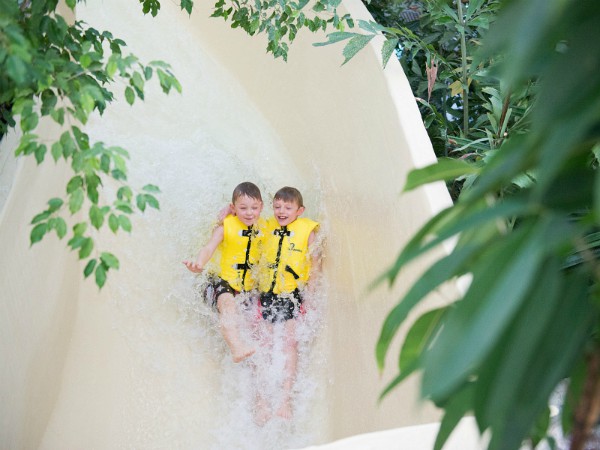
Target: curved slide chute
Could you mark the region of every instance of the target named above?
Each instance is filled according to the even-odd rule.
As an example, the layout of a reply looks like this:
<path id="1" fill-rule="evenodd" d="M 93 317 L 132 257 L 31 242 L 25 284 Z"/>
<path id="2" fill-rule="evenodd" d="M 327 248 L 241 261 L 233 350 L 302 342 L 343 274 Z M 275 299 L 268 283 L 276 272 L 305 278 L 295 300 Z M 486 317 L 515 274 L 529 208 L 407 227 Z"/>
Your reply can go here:
<path id="1" fill-rule="evenodd" d="M 312 47 L 325 36 L 299 36 L 285 63 L 265 53 L 263 37 L 252 38 L 209 16 L 206 5 L 199 3 L 190 18 L 171 2 L 163 2 L 157 18 L 143 16 L 137 3 L 106 0 L 78 4 L 75 17 L 124 39 L 132 52 L 146 62 L 159 58 L 170 63 L 183 88 L 183 94 L 162 95 L 157 86 L 147 88 L 146 101 L 131 106 L 118 98 L 101 117 L 93 117 L 85 127 L 92 139 L 123 146 L 131 152 L 130 183 L 137 186 L 150 182 L 160 185 L 161 212 L 149 211 L 135 220 L 131 236 L 104 231 L 97 236 L 100 248 L 117 253 L 122 265 L 100 293 L 92 280 L 82 280 L 82 266 L 53 235 L 30 249 L 28 221 L 54 196 L 62 196 L 69 169 L 47 161 L 39 169 L 31 159 L 3 166 L 0 185 L 6 191 L 0 215 L 0 326 L 2 423 L 0 439 L 4 448 L 73 448 L 100 449 L 131 448 L 269 448 L 299 448 L 359 434 L 436 422 L 440 413 L 417 401 L 418 381 L 410 378 L 378 405 L 377 397 L 393 376 L 398 343 L 390 353 L 387 371 L 380 377 L 374 359 L 374 347 L 384 316 L 424 268 L 416 264 L 401 274 L 393 291 L 384 286 L 369 292 L 368 285 L 392 262 L 400 248 L 428 218 L 451 202 L 443 184 L 436 184 L 399 196 L 408 171 L 436 160 L 408 84 L 396 60 L 381 70 L 380 39 L 342 67 L 341 46 Z M 212 328 L 210 311 L 201 304 L 197 280 L 179 261 L 194 254 L 206 239 L 216 211 L 226 203 L 233 187 L 244 179 L 256 182 L 265 193 L 265 214 L 270 214 L 269 198 L 281 185 L 296 185 L 305 195 L 308 216 L 320 220 L 326 240 L 323 283 L 318 311 L 297 384 L 303 395 L 294 426 L 266 428 L 252 445 L 254 428 L 239 412 L 249 407 L 240 393 L 250 373 L 226 360 L 222 343 Z M 347 0 L 343 6 L 357 18 L 370 18 L 359 0 Z M 432 305 L 453 299 L 456 288 L 451 285 L 430 301 Z M 1 156 L 14 151 L 17 135 L 4 138 Z M 49 140 L 60 131 L 42 123 L 39 134 Z M 106 185 L 106 195 L 114 195 L 114 186 Z"/>

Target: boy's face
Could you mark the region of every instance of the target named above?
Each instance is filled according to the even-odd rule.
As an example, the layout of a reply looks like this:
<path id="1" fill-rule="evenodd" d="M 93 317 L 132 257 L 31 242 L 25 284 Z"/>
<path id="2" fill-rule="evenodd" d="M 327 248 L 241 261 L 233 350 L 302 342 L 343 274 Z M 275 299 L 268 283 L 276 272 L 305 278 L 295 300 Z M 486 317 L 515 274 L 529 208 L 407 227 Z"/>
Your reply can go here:
<path id="1" fill-rule="evenodd" d="M 288 225 L 298 218 L 303 212 L 305 208 L 300 206 L 295 202 L 286 202 L 280 199 L 275 199 L 273 202 L 274 215 L 278 223 L 281 227 Z"/>
<path id="2" fill-rule="evenodd" d="M 237 198 L 233 205 L 233 209 L 236 216 L 247 226 L 255 224 L 259 217 L 263 207 L 262 201 L 244 195 Z"/>

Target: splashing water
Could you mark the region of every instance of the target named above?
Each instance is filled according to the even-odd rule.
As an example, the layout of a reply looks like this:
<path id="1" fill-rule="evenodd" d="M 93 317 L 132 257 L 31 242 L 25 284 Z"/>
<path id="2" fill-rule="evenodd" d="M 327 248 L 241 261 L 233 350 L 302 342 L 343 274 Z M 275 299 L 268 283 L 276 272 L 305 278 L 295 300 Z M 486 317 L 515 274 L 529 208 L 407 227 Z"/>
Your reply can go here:
<path id="1" fill-rule="evenodd" d="M 277 449 L 302 447 L 322 441 L 326 428 L 323 376 L 326 358 L 321 330 L 326 299 L 324 294 L 316 296 L 317 307 L 298 320 L 296 330 L 299 352 L 298 369 L 292 393 L 293 419 L 285 420 L 275 416 L 262 426 L 256 423 L 256 399 L 259 393 L 276 403 L 281 401 L 281 387 L 285 364 L 283 327 L 277 324 L 273 327 L 272 346 L 258 346 L 255 355 L 239 364 L 234 364 L 218 328 L 218 315 L 203 297 L 204 274 L 199 276 L 187 271 L 180 261 L 194 255 L 207 240 L 213 227 L 217 211 L 229 201 L 230 192 L 238 182 L 251 180 L 261 188 L 265 202 L 264 217 L 272 213 L 268 199 L 283 184 L 297 184 L 293 178 L 284 180 L 273 175 L 276 171 L 264 169 L 266 159 L 244 160 L 225 150 L 205 135 L 199 134 L 192 141 L 164 142 L 136 137 L 135 147 L 144 149 L 144 156 L 134 154 L 130 177 L 131 184 L 140 186 L 150 181 L 160 186 L 161 212 L 147 211 L 143 217 L 133 219 L 133 235 L 115 238 L 98 235 L 102 248 L 115 252 L 121 260 L 121 270 L 112 274 L 105 290 L 114 308 L 113 326 L 124 339 L 134 356 L 129 373 L 130 391 L 119 422 L 128 440 L 119 443 L 122 448 L 144 448 Z M 245 339 L 252 340 L 256 331 L 256 311 L 242 313 Z M 269 156 L 268 169 L 283 164 Z M 318 191 L 318 186 L 308 186 L 309 196 Z"/>

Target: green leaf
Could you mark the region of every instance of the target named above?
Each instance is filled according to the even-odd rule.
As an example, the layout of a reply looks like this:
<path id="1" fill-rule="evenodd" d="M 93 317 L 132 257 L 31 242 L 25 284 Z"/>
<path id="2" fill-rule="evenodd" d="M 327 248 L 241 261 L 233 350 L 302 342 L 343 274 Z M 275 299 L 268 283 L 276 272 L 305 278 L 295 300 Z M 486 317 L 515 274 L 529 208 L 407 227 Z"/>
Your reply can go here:
<path id="1" fill-rule="evenodd" d="M 518 401 L 520 383 L 529 369 L 529 365 L 541 342 L 545 339 L 547 330 L 554 311 L 562 299 L 560 293 L 563 289 L 563 280 L 560 272 L 561 262 L 556 257 L 544 262 L 544 270 L 540 275 L 539 281 L 526 295 L 524 304 L 515 317 L 494 351 L 489 356 L 485 366 L 479 376 L 477 395 L 478 402 L 474 405 L 479 425 L 486 428 L 493 424 L 501 424 L 506 422 L 508 413 L 512 409 L 511 404 Z"/>
<path id="2" fill-rule="evenodd" d="M 119 261 L 113 254 L 106 252 L 102 252 L 100 258 L 105 265 L 110 268 L 114 269 L 118 269 L 119 267 Z"/>
<path id="3" fill-rule="evenodd" d="M 159 193 L 161 192 L 159 188 L 155 185 L 151 184 L 147 184 L 141 189 L 148 192 Z"/>
<path id="4" fill-rule="evenodd" d="M 46 145 L 42 144 L 36 147 L 35 152 L 34 152 L 37 164 L 40 164 L 44 159 L 47 149 Z"/>
<path id="5" fill-rule="evenodd" d="M 459 233 L 485 226 L 492 222 L 519 214 L 525 216 L 532 213 L 526 209 L 532 207 L 525 200 L 514 198 L 489 207 L 480 203 L 469 208 L 467 203 L 459 203 L 440 212 L 426 223 L 409 242 L 404 248 L 388 272 L 391 282 L 397 273 L 405 264 Z"/>
<path id="6" fill-rule="evenodd" d="M 144 76 L 145 80 L 150 80 L 152 76 L 153 72 L 153 71 L 152 67 L 146 66 L 144 69 Z"/>
<path id="7" fill-rule="evenodd" d="M 44 220 L 48 219 L 50 217 L 51 213 L 50 211 L 45 211 L 41 213 L 40 213 L 35 216 L 34 217 L 31 222 L 32 225 Z"/>
<path id="8" fill-rule="evenodd" d="M 593 326 L 598 314 L 598 308 L 589 301 L 587 280 L 589 275 L 581 272 L 567 273 L 567 279 L 564 284 L 564 289 L 559 295 L 561 299 L 557 304 L 543 339 L 530 360 L 528 369 L 520 383 L 520 388 L 516 396 L 517 400 L 508 411 L 505 422 L 492 436 L 489 448 L 517 448 L 523 439 L 529 434 L 546 407 L 549 398 L 559 382 L 575 367 L 577 361 L 582 359 L 586 344 L 591 340 Z"/>
<path id="9" fill-rule="evenodd" d="M 143 91 L 144 87 L 144 80 L 139 72 L 134 72 L 131 78 L 134 87 L 138 89 L 139 91 Z"/>
<path id="10" fill-rule="evenodd" d="M 438 340 L 425 357 L 425 368 L 422 387 L 424 395 L 428 395 L 435 401 L 445 398 L 459 385 L 466 380 L 473 368 L 483 360 L 490 349 L 495 345 L 522 304 L 543 263 L 545 254 L 561 244 L 561 239 L 564 239 L 564 229 L 551 219 L 539 222 L 524 223 L 517 229 L 490 245 L 485 254 L 486 264 L 480 263 L 473 271 L 473 280 L 464 298 L 449 313 Z"/>
<path id="11" fill-rule="evenodd" d="M 74 235 L 79 236 L 83 235 L 87 229 L 87 225 L 89 225 L 85 222 L 81 222 L 73 226 L 73 231 Z"/>
<path id="12" fill-rule="evenodd" d="M 123 186 L 118 189 L 117 194 L 117 198 L 120 200 L 126 199 L 126 200 L 130 201 L 133 195 L 133 193 L 130 187 L 128 186 Z"/>
<path id="13" fill-rule="evenodd" d="M 363 35 L 359 34 L 354 36 L 350 40 L 346 45 L 343 50 L 343 55 L 345 59 L 342 65 L 346 64 L 350 60 L 374 38 L 376 34 L 367 35 Z"/>
<path id="14" fill-rule="evenodd" d="M 42 223 L 37 224 L 32 230 L 30 234 L 30 245 L 32 245 L 38 242 L 43 238 L 46 233 L 48 229 L 47 223 L 46 222 L 42 222 Z"/>
<path id="15" fill-rule="evenodd" d="M 384 389 L 380 395 L 378 400 L 380 401 L 389 393 L 399 384 L 403 381 L 410 375 L 418 369 L 418 365 L 416 361 L 415 363 L 405 369 L 405 371 L 401 372 L 397 375 L 395 377 Z"/>
<path id="16" fill-rule="evenodd" d="M 535 423 L 533 428 L 528 436 L 531 440 L 533 447 L 537 447 L 540 442 L 547 436 L 551 418 L 551 413 L 550 408 L 546 406 L 546 407 L 538 419 Z"/>
<path id="17" fill-rule="evenodd" d="M 74 237 L 69 240 L 67 244 L 71 247 L 72 250 L 74 250 L 82 247 L 86 240 L 86 238 L 80 235 L 75 235 Z"/>
<path id="18" fill-rule="evenodd" d="M 106 72 L 109 78 L 113 78 L 117 70 L 118 66 L 117 61 L 117 57 L 113 54 L 109 59 L 107 64 L 106 67 Z"/>
<path id="19" fill-rule="evenodd" d="M 64 124 L 65 110 L 64 108 L 57 108 L 59 109 L 54 109 L 50 111 L 50 115 L 54 121 L 61 125 L 63 125 Z"/>
<path id="20" fill-rule="evenodd" d="M 129 203 L 130 202 L 118 200 L 114 202 L 115 208 L 120 211 L 130 214 L 134 212 L 133 211 L 131 204 Z"/>
<path id="21" fill-rule="evenodd" d="M 101 157 L 100 162 L 100 166 L 101 170 L 105 173 L 108 173 L 110 170 L 110 158 L 107 154 L 103 154 Z"/>
<path id="22" fill-rule="evenodd" d="M 89 213 L 89 217 L 92 224 L 96 229 L 100 229 L 104 221 L 104 216 L 100 208 L 96 205 L 92 205 L 90 208 Z"/>
<path id="23" fill-rule="evenodd" d="M 78 187 L 73 190 L 70 194 L 69 201 L 69 209 L 72 214 L 80 210 L 83 204 L 84 198 L 84 192 L 82 188 Z"/>
<path id="24" fill-rule="evenodd" d="M 14 55 L 9 55 L 6 61 L 6 73 L 17 85 L 21 85 L 26 83 L 28 78 L 29 72 L 29 66 L 20 58 Z"/>
<path id="25" fill-rule="evenodd" d="M 334 32 L 327 35 L 327 42 L 314 43 L 313 46 L 324 46 L 339 42 L 359 35 L 358 33 L 346 32 Z"/>
<path id="26" fill-rule="evenodd" d="M 87 197 L 93 204 L 97 204 L 99 199 L 98 191 L 98 187 L 101 183 L 101 179 L 99 177 L 95 172 L 85 176 L 85 182 L 87 190 Z"/>
<path id="27" fill-rule="evenodd" d="M 66 236 L 67 232 L 67 226 L 65 221 L 61 217 L 57 217 L 56 220 L 55 231 L 56 229 L 57 236 L 61 239 Z"/>
<path id="28" fill-rule="evenodd" d="M 445 413 L 440 425 L 433 450 L 441 450 L 449 437 L 460 421 L 469 411 L 473 402 L 474 389 L 473 388 L 473 383 L 466 383 L 464 387 L 457 391 L 457 393 L 452 397 L 448 403 L 444 405 Z"/>
<path id="29" fill-rule="evenodd" d="M 60 136 L 60 142 L 62 146 L 63 150 L 63 155 L 65 159 L 67 159 L 76 152 L 76 146 L 74 141 L 71 135 L 67 130 Z"/>
<path id="30" fill-rule="evenodd" d="M 41 110 L 43 116 L 48 115 L 55 106 L 57 102 L 57 98 L 53 91 L 49 89 L 47 89 L 42 92 L 41 98 L 42 100 L 42 105 Z"/>
<path id="31" fill-rule="evenodd" d="M 127 102 L 132 106 L 135 100 L 135 94 L 133 90 L 130 86 L 127 86 L 125 90 L 125 97 Z"/>
<path id="32" fill-rule="evenodd" d="M 48 201 L 49 209 L 50 212 L 54 212 L 61 208 L 64 203 L 63 199 L 57 198 L 53 198 Z"/>
<path id="33" fill-rule="evenodd" d="M 392 39 L 387 39 L 384 43 L 382 47 L 382 57 L 383 67 L 385 68 L 390 58 L 397 46 L 399 41 L 399 38 L 390 38 Z"/>
<path id="34" fill-rule="evenodd" d="M 106 281 L 106 270 L 102 264 L 98 264 L 95 271 L 95 280 L 98 287 L 101 288 L 103 287 Z"/>
<path id="35" fill-rule="evenodd" d="M 482 251 L 480 247 L 470 245 L 460 248 L 457 247 L 451 254 L 434 263 L 412 286 L 409 291 L 393 309 L 388 315 L 381 329 L 376 348 L 376 356 L 379 369 L 382 370 L 387 352 L 394 336 L 414 306 L 430 292 L 437 288 L 442 283 L 464 272 L 465 264 L 473 258 L 476 253 Z M 390 276 L 386 273 L 384 277 Z"/>
<path id="36" fill-rule="evenodd" d="M 182 10 L 184 10 L 189 14 L 191 14 L 193 7 L 193 1 L 191 0 L 181 0 L 180 5 Z"/>
<path id="37" fill-rule="evenodd" d="M 160 209 L 158 200 L 152 195 L 150 194 L 143 194 L 145 200 L 147 204 L 151 207 L 155 209 Z"/>
<path id="38" fill-rule="evenodd" d="M 568 382 L 568 386 L 561 410 L 561 424 L 564 435 L 570 435 L 572 431 L 572 426 L 575 421 L 575 412 L 583 393 L 587 370 L 587 362 L 585 358 L 582 358 L 571 373 Z"/>
<path id="39" fill-rule="evenodd" d="M 83 238 L 83 242 L 79 251 L 79 259 L 84 259 L 88 257 L 91 253 L 93 249 L 94 245 L 93 241 L 91 238 L 87 237 L 88 238 Z"/>
<path id="40" fill-rule="evenodd" d="M 136 197 L 136 204 L 139 210 L 140 210 L 143 212 L 144 212 L 146 208 L 146 204 L 147 200 L 144 194 L 138 194 Z"/>
<path id="41" fill-rule="evenodd" d="M 79 61 L 83 69 L 84 68 L 85 69 L 89 67 L 92 62 L 92 60 L 89 54 L 84 54 L 80 57 Z"/>
<path id="42" fill-rule="evenodd" d="M 95 102 L 93 98 L 90 94 L 84 92 L 80 94 L 80 96 L 79 101 L 82 108 L 86 115 L 86 116 L 90 114 L 93 110 L 95 106 Z"/>
<path id="43" fill-rule="evenodd" d="M 399 365 L 400 371 L 404 371 L 409 367 L 420 359 L 435 336 L 440 326 L 447 309 L 447 307 L 443 307 L 427 312 L 419 317 L 412 326 L 407 334 L 402 347 L 399 360 Z"/>
<path id="44" fill-rule="evenodd" d="M 108 220 L 109 227 L 113 233 L 116 233 L 118 231 L 119 225 L 119 221 L 116 215 L 111 213 Z"/>
<path id="45" fill-rule="evenodd" d="M 62 157 L 63 153 L 63 149 L 61 144 L 58 140 L 56 143 L 55 141 L 51 147 L 51 154 L 55 162 L 56 162 Z"/>
<path id="46" fill-rule="evenodd" d="M 82 188 L 83 184 L 83 179 L 81 176 L 77 175 L 70 179 L 67 185 L 66 190 L 67 194 L 69 194 L 73 193 L 76 189 L 81 188 Z"/>
<path id="47" fill-rule="evenodd" d="M 132 226 L 130 220 L 127 216 L 123 215 L 121 215 L 117 218 L 119 219 L 119 224 L 123 230 L 127 232 L 131 232 L 132 228 Z"/>
<path id="48" fill-rule="evenodd" d="M 439 158 L 438 162 L 423 168 L 417 169 L 413 169 L 408 175 L 406 183 L 404 187 L 404 193 L 422 185 L 437 181 L 449 181 L 468 174 L 476 174 L 480 172 L 480 168 L 473 164 L 465 161 L 451 158 Z"/>
<path id="49" fill-rule="evenodd" d="M 94 270 L 95 266 L 96 268 L 97 261 L 95 258 L 90 260 L 89 260 L 84 269 L 84 276 L 85 278 L 89 277 Z"/>

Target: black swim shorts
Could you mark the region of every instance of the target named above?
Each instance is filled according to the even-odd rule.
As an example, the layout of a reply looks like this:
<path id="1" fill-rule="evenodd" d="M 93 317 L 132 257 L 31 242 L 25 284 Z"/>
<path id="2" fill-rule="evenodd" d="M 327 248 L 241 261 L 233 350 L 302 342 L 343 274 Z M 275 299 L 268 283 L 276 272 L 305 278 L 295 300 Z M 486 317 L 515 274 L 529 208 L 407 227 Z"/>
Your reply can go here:
<path id="1" fill-rule="evenodd" d="M 225 293 L 229 293 L 235 296 L 240 293 L 234 290 L 227 281 L 215 276 L 208 283 L 205 290 L 205 298 L 208 304 L 216 308 L 217 304 L 217 300 L 219 296 Z"/>
<path id="2" fill-rule="evenodd" d="M 286 294 L 275 294 L 271 292 L 260 294 L 261 313 L 264 320 L 267 320 L 273 323 L 277 322 L 281 322 L 296 318 L 300 312 L 300 307 L 302 303 L 302 298 L 299 291 L 296 288 L 292 293 Z"/>

